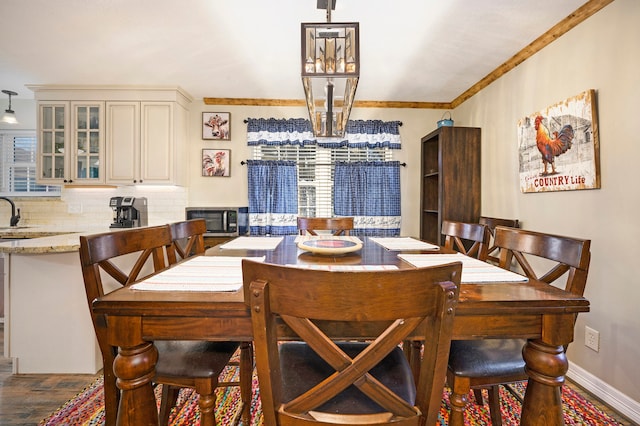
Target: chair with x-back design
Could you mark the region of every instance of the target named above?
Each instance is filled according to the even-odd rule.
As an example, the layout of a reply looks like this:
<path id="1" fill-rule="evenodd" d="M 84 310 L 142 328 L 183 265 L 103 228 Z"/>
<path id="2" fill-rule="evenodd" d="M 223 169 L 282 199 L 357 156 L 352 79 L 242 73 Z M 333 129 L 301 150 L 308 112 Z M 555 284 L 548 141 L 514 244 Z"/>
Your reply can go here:
<path id="1" fill-rule="evenodd" d="M 193 256 L 205 253 L 204 235 L 207 231 L 205 219 L 200 218 L 171 223 L 169 227 L 171 232 L 172 243 L 167 249 L 167 258 L 171 265 Z M 239 368 L 238 380 L 219 382 L 217 386 L 240 386 L 241 394 L 243 423 L 248 423 L 250 416 L 250 404 L 252 392 L 253 352 L 252 342 L 241 342 L 239 360 L 234 357 L 227 365 Z M 163 388 L 163 395 L 160 415 L 160 419 L 168 419 L 170 411 L 177 401 L 179 388 L 168 386 Z"/>
<path id="2" fill-rule="evenodd" d="M 308 234 L 313 236 L 318 235 L 316 231 L 321 230 L 331 231 L 331 234 L 335 236 L 340 235 L 349 235 L 354 226 L 354 217 L 333 217 L 329 218 L 315 217 L 297 217 L 297 226 L 301 236 Z"/>
<path id="3" fill-rule="evenodd" d="M 436 423 L 443 389 L 455 307 L 458 298 L 461 269 L 461 262 L 429 268 L 416 268 L 388 271 L 332 271 L 289 267 L 243 260 L 245 302 L 251 310 L 257 369 L 265 424 L 270 426 L 293 425 L 365 424 L 370 425 L 419 425 Z M 430 343 L 425 348 L 417 384 L 410 366 L 399 345 L 415 333 Z"/>
<path id="4" fill-rule="evenodd" d="M 500 404 L 498 386 L 527 379 L 522 351 L 526 341 L 521 339 L 487 339 L 483 340 L 457 340 L 452 342 L 448 366 L 447 381 L 452 390 L 450 399 L 451 405 L 450 424 L 463 424 L 463 415 L 470 389 L 487 388 L 492 422 L 493 426 L 501 424 Z M 495 244 L 500 250 L 500 267 L 511 270 L 513 260 L 527 277 L 548 283 L 552 283 L 566 276 L 564 290 L 580 296 L 584 293 L 590 261 L 590 240 L 586 240 L 507 227 L 497 226 L 495 230 Z M 573 327 L 576 318 L 574 314 L 569 325 Z"/>
<path id="5" fill-rule="evenodd" d="M 485 261 L 487 258 L 489 240 L 490 236 L 488 228 L 484 225 L 475 223 L 467 223 L 447 220 L 443 220 L 441 233 L 445 236 L 445 248 L 458 251 L 468 256 L 476 258 Z"/>
<path id="6" fill-rule="evenodd" d="M 518 228 L 522 227 L 518 219 L 510 219 L 481 216 L 479 219 L 479 223 L 487 226 L 489 230 L 490 234 L 489 249 L 488 247 L 487 259 L 490 263 L 499 264 L 499 248 L 495 244 L 495 227 L 500 226 Z"/>
<path id="7" fill-rule="evenodd" d="M 168 267 L 166 249 L 171 246 L 172 240 L 169 225 L 151 227 L 137 228 L 91 235 L 80 236 L 80 258 L 87 299 L 98 343 L 101 350 L 103 361 L 105 412 L 105 425 L 110 426 L 115 425 L 120 394 L 113 368 L 118 349 L 111 345 L 108 338 L 109 330 L 109 320 L 104 316 L 93 312 L 92 305 L 94 300 L 121 286 L 128 286 L 153 274 L 163 271 Z M 218 384 L 218 377 L 238 348 L 239 342 L 156 341 L 155 345 L 158 353 L 154 382 L 163 384 L 163 390 L 172 387 L 193 387 L 199 395 L 199 406 L 202 425 L 214 426 L 216 397 L 214 392 Z M 160 415 L 160 423 L 167 425 L 169 409 L 165 409 Z"/>

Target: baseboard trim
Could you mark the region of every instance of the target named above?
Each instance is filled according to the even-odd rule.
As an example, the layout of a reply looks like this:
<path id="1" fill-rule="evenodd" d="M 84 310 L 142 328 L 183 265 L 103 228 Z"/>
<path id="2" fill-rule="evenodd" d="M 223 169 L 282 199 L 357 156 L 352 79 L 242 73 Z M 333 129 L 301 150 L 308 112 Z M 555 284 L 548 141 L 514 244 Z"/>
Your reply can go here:
<path id="1" fill-rule="evenodd" d="M 634 400 L 629 397 L 577 365 L 570 363 L 567 377 L 579 385 L 583 387 L 595 396 L 599 398 L 613 409 L 637 424 L 640 424 L 640 402 Z"/>

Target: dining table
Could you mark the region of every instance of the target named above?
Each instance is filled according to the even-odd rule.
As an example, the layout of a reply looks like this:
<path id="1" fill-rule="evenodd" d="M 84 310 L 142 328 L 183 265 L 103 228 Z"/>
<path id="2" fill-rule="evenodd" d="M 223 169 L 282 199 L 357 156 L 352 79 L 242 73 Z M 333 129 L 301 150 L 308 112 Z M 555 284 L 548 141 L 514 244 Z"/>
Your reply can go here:
<path id="1" fill-rule="evenodd" d="M 251 258 L 270 263 L 305 268 L 341 269 L 412 268 L 427 265 L 433 259 L 449 259 L 455 254 L 441 247 L 412 238 L 343 237 L 338 240 L 357 242 L 357 248 L 350 243 L 341 243 L 332 250 L 321 250 L 337 240 L 332 237 L 316 237 L 328 240 L 317 249 L 306 243 L 311 237 L 289 235 L 278 237 L 239 237 L 227 243 L 210 248 L 202 255 L 188 261 L 192 267 L 188 273 L 175 268 L 166 287 L 152 278 L 135 285 L 120 288 L 95 300 L 92 305 L 93 312 L 106 315 L 110 343 L 119 349 L 113 367 L 121 393 L 117 421 L 117 425 L 156 425 L 158 417 L 152 385 L 157 354 L 153 341 L 160 340 L 252 341 L 251 313 L 246 304 L 242 284 L 229 285 L 233 280 L 231 276 L 206 262 Z M 521 425 L 563 425 L 561 390 L 569 364 L 564 349 L 573 339 L 575 318 L 578 313 L 589 311 L 589 300 L 537 280 L 499 275 L 492 278 L 468 258 L 464 261 L 460 294 L 454 317 L 453 339 L 518 338 L 527 339 L 523 351 L 528 379 L 521 415 Z M 461 425 L 464 405 L 452 406 L 459 414 L 451 416 L 452 424 Z M 193 268 L 196 258 L 200 269 Z"/>

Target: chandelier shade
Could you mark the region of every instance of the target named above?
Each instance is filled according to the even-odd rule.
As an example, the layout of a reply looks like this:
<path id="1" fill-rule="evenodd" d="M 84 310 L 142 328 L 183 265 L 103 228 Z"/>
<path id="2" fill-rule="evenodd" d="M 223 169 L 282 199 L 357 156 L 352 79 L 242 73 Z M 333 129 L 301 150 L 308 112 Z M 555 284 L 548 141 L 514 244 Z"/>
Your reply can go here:
<path id="1" fill-rule="evenodd" d="M 301 73 L 307 107 L 312 125 L 314 136 L 319 137 L 343 137 L 353 104 L 360 71 L 359 48 L 359 23 L 328 23 L 301 23 L 301 30 L 302 37 L 301 46 Z"/>

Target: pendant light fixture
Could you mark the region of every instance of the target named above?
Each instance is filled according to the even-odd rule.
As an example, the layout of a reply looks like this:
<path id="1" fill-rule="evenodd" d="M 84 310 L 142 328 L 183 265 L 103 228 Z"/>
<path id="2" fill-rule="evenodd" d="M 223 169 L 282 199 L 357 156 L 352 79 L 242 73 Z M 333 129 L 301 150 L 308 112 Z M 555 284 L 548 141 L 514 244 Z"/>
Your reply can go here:
<path id="1" fill-rule="evenodd" d="M 335 7 L 335 0 L 318 0 L 318 8 L 326 1 L 327 23 L 301 23 L 302 37 L 301 49 L 302 69 L 301 73 L 305 96 L 314 135 L 318 137 L 343 137 L 354 100 L 359 77 L 360 66 L 359 57 L 359 23 L 331 23 L 331 9 Z"/>
<path id="2" fill-rule="evenodd" d="M 15 113 L 11 108 L 11 96 L 16 96 L 17 94 L 16 92 L 8 90 L 2 90 L 2 93 L 8 94 L 9 98 L 9 104 L 7 109 L 6 109 L 4 114 L 0 120 L 0 123 L 13 124 L 18 124 L 18 122 L 16 118 Z"/>

